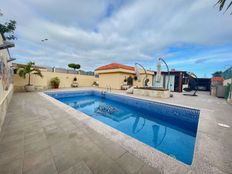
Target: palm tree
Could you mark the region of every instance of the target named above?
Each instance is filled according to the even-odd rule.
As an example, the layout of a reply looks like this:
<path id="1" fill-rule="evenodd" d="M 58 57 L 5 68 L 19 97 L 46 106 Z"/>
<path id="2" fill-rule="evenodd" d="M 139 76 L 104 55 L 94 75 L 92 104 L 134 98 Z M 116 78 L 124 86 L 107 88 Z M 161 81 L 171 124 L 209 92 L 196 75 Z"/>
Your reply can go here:
<path id="1" fill-rule="evenodd" d="M 214 5 L 219 5 L 219 11 L 221 11 L 224 7 L 226 2 L 229 2 L 226 0 L 218 0 L 216 4 Z M 232 4 L 232 0 L 231 3 L 230 1 L 226 8 L 225 13 L 231 6 Z M 232 15 L 232 12 L 231 13 Z"/>
<path id="2" fill-rule="evenodd" d="M 21 65 L 19 66 L 17 71 L 20 77 L 24 78 L 25 80 L 27 73 L 28 75 L 28 86 L 32 85 L 31 84 L 30 82 L 31 78 L 31 74 L 33 74 L 37 75 L 41 77 L 43 77 L 42 73 L 41 73 L 40 69 L 34 67 L 32 66 L 36 64 L 34 62 L 30 62 L 25 65 Z"/>

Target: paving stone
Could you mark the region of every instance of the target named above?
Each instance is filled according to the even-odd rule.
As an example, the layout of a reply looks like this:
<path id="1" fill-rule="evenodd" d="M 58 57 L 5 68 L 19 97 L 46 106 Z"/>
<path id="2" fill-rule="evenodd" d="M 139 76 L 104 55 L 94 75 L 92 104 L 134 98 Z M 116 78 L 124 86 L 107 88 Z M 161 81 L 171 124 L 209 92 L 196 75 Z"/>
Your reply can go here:
<path id="1" fill-rule="evenodd" d="M 61 172 L 69 168 L 74 165 L 81 160 L 78 158 L 80 157 L 76 156 L 76 154 L 71 151 L 69 151 L 62 154 L 57 155 L 59 156 L 54 156 L 54 159 L 56 167 L 59 173 L 60 172 Z"/>
<path id="2" fill-rule="evenodd" d="M 108 170 L 102 174 L 127 174 L 127 172 L 121 167 L 116 163 L 114 163 L 114 164 L 110 166 L 109 170 Z"/>
<path id="3" fill-rule="evenodd" d="M 24 134 L 23 128 L 12 129 L 8 127 L 9 128 L 2 129 L 2 135 L 3 133 L 2 137 L 1 141 L 2 141 L 4 136 L 8 136 L 6 137 L 14 135 L 18 133 L 20 133 Z"/>
<path id="4" fill-rule="evenodd" d="M 9 136 L 10 135 L 5 134 L 1 141 L 3 143 L 11 142 L 14 143 L 18 141 L 20 141 L 24 139 L 24 134 L 22 132 L 18 132 L 18 133 L 13 134 Z"/>
<path id="5" fill-rule="evenodd" d="M 12 161 L 22 159 L 24 154 L 23 151 L 13 150 L 9 150 L 11 151 L 8 151 L 0 153 L 0 165 L 5 164 L 7 164 Z"/>
<path id="6" fill-rule="evenodd" d="M 19 160 L 14 160 L 9 162 L 8 164 L 0 165 L 0 174 L 22 174 L 22 159 L 17 159 Z"/>
<path id="7" fill-rule="evenodd" d="M 32 125 L 28 126 L 24 128 L 24 132 L 28 134 L 32 132 L 40 132 L 41 131 L 43 127 L 40 125 Z"/>
<path id="8" fill-rule="evenodd" d="M 12 142 L 0 142 L 0 153 L 14 150 L 15 151 L 23 151 L 24 147 L 23 140 L 18 140 L 18 141 L 16 140 L 15 142 L 11 141 Z"/>
<path id="9" fill-rule="evenodd" d="M 16 129 L 12 129 L 2 130 L 1 134 L 2 133 L 4 136 L 8 137 L 16 134 L 24 134 L 23 127 L 22 129 L 18 129 L 14 130 Z"/>
<path id="10" fill-rule="evenodd" d="M 132 174 L 137 172 L 143 167 L 144 163 L 140 160 L 131 154 L 127 152 L 121 156 L 117 161 L 121 167 L 127 171 L 128 173 Z"/>
<path id="11" fill-rule="evenodd" d="M 33 135 L 37 134 L 44 133 L 44 132 L 43 128 L 39 128 L 41 129 L 32 129 L 29 131 L 24 130 L 24 137 L 32 136 Z"/>
<path id="12" fill-rule="evenodd" d="M 114 161 L 102 152 L 94 151 L 92 151 L 88 154 L 90 155 L 86 158 L 84 160 L 88 166 L 94 174 L 101 174 L 109 170 L 110 170 L 110 168 L 114 165 Z"/>
<path id="13" fill-rule="evenodd" d="M 89 168 L 85 163 L 86 162 L 80 161 L 79 163 L 62 172 L 60 173 L 63 174 L 93 174 L 91 170 Z"/>
<path id="14" fill-rule="evenodd" d="M 25 171 L 25 174 L 58 174 L 58 173 L 55 166 L 53 161 L 52 160 L 48 160 L 46 161 L 45 161 L 37 165 L 30 170 L 29 169 L 26 173 Z"/>
<path id="15" fill-rule="evenodd" d="M 55 123 L 51 123 L 53 124 L 45 125 L 47 126 L 43 127 L 45 133 L 46 132 L 47 133 L 54 129 L 56 129 L 60 127 Z"/>
<path id="16" fill-rule="evenodd" d="M 126 150 L 119 145 L 107 139 L 102 140 L 101 138 L 101 140 L 97 142 L 98 146 L 98 147 L 102 148 L 103 151 L 110 157 L 115 160 L 122 156 L 126 151 Z"/>
<path id="17" fill-rule="evenodd" d="M 25 155 L 27 155 L 35 153 L 41 150 L 46 149 L 50 146 L 49 145 L 47 141 L 48 140 L 41 140 L 39 141 L 38 141 L 26 144 L 25 146 L 24 144 L 24 151 Z"/>
<path id="18" fill-rule="evenodd" d="M 161 174 L 161 173 L 158 169 L 151 167 L 147 165 L 145 165 L 140 169 L 142 170 L 139 170 L 138 174 Z"/>
<path id="19" fill-rule="evenodd" d="M 46 137 L 43 131 L 41 132 L 30 134 L 26 136 L 25 135 L 24 142 L 25 145 L 35 143 L 42 141 L 45 141 L 46 139 Z"/>
<path id="20" fill-rule="evenodd" d="M 67 140 L 68 140 L 68 135 L 63 129 L 59 128 L 53 128 L 55 129 L 47 130 L 45 133 L 48 141 L 50 145 L 51 145 L 63 142 Z"/>
<path id="21" fill-rule="evenodd" d="M 77 148 L 77 146 L 75 142 L 76 141 L 68 140 L 66 141 L 65 141 L 55 144 L 51 146 L 51 150 L 53 154 L 53 156 L 57 156 L 66 152 L 68 152 L 76 148 Z"/>
<path id="22" fill-rule="evenodd" d="M 80 131 L 79 130 L 75 128 L 76 129 L 74 129 L 67 131 L 67 132 L 69 139 L 74 139 L 79 137 L 80 135 Z M 82 133 L 81 135 L 83 135 Z"/>
<path id="23" fill-rule="evenodd" d="M 34 153 L 31 153 L 27 155 L 26 153 L 24 157 L 23 172 L 26 172 L 33 169 L 36 166 L 45 162 L 46 161 L 50 161 L 48 160 L 52 159 L 52 155 L 49 149 L 45 149 L 38 151 Z"/>
<path id="24" fill-rule="evenodd" d="M 48 127 L 57 123 L 55 121 L 54 119 L 44 119 L 42 120 L 41 121 L 42 127 Z"/>

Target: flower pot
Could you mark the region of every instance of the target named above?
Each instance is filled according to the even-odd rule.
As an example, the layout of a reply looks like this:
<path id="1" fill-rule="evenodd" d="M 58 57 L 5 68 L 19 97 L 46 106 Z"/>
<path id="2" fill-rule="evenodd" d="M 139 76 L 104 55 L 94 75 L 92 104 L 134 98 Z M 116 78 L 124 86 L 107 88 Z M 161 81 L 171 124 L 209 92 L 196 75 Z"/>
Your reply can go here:
<path id="1" fill-rule="evenodd" d="M 25 85 L 25 91 L 30 92 L 36 91 L 35 90 L 35 86 L 33 85 Z"/>
<path id="2" fill-rule="evenodd" d="M 51 87 L 54 89 L 58 89 L 59 88 L 59 84 L 55 85 L 55 84 Z"/>

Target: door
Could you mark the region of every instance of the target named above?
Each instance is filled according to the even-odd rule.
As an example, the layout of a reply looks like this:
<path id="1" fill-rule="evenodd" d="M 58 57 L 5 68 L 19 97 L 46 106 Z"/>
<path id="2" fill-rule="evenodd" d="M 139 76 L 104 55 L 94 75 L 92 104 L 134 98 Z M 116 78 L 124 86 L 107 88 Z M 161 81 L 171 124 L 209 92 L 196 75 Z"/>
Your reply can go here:
<path id="1" fill-rule="evenodd" d="M 168 74 L 165 78 L 165 88 L 167 89 L 170 89 L 170 91 L 174 91 L 175 81 L 175 76 L 174 75 L 170 75 L 169 84 L 169 88 L 168 87 Z"/>

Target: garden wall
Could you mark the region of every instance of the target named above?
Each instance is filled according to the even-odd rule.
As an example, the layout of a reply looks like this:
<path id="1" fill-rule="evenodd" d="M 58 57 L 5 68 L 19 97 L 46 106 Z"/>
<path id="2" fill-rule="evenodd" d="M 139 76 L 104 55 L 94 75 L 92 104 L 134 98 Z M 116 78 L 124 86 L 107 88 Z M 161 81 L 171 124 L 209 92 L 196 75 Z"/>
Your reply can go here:
<path id="1" fill-rule="evenodd" d="M 32 75 L 31 78 L 31 84 L 33 84 L 36 88 L 38 90 L 42 90 L 51 88 L 50 81 L 53 77 L 58 77 L 60 80 L 60 84 L 59 88 L 70 88 L 73 81 L 74 77 L 76 77 L 80 87 L 88 87 L 92 86 L 95 81 L 97 81 L 97 77 L 96 79 L 95 76 L 86 75 L 74 74 L 63 73 L 53 72 L 49 72 L 45 69 L 43 69 L 41 70 L 43 77 L 44 78 L 38 77 L 40 76 Z M 27 76 L 25 80 L 17 75 L 19 74 L 15 74 L 14 77 L 14 90 L 17 91 L 22 91 L 24 90 L 24 86 L 28 83 L 28 78 Z"/>

